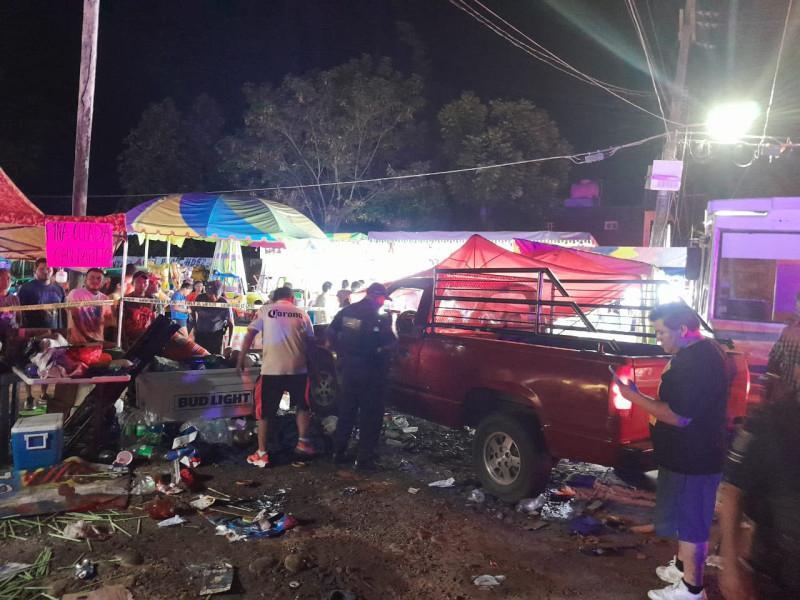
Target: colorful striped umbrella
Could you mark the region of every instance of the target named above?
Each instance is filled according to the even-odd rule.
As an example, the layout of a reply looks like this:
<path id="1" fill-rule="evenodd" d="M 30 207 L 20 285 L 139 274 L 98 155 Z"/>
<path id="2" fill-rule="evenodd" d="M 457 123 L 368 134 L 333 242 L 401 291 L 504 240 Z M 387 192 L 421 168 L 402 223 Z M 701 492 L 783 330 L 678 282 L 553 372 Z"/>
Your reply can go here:
<path id="1" fill-rule="evenodd" d="M 125 213 L 128 231 L 153 240 L 168 240 L 179 245 L 185 237 L 210 241 L 222 239 L 235 239 L 246 245 L 263 245 L 289 239 L 325 239 L 325 234 L 309 219 L 298 211 L 282 203 L 248 195 L 191 193 L 164 196 L 147 201 Z"/>

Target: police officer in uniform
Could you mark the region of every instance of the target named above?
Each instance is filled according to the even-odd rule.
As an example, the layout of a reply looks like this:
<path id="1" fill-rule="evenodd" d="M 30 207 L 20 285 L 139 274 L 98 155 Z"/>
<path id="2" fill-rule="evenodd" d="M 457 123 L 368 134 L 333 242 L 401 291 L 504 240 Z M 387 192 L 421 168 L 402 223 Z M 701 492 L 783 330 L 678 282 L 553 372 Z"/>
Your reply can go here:
<path id="1" fill-rule="evenodd" d="M 395 340 L 389 315 L 378 313 L 389 297 L 386 289 L 382 284 L 374 283 L 367 288 L 365 298 L 342 309 L 335 317 L 328 330 L 329 339 L 337 354 L 341 388 L 337 426 L 334 439 L 334 461 L 341 463 L 347 460 L 345 456 L 358 411 L 359 417 L 359 446 L 356 465 L 359 469 L 370 470 L 375 468 L 375 454 L 381 430 L 384 406 L 384 396 L 391 351 Z"/>

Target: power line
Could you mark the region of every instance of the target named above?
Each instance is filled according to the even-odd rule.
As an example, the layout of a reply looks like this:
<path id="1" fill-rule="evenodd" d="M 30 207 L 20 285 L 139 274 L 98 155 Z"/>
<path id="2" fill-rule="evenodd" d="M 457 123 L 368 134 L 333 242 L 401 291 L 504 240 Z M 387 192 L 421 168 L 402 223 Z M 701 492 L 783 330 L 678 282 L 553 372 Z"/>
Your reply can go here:
<path id="1" fill-rule="evenodd" d="M 569 65 L 572 71 L 565 69 L 545 56 L 543 52 L 515 38 L 465 3 L 465 0 L 450 0 L 451 4 L 463 11 L 498 35 L 535 58 L 583 82 L 601 89 L 636 109 L 660 120 L 664 117 L 653 112 L 632 101 L 601 82 Z M 683 124 L 667 119 L 668 122 L 678 126 L 683 126 Z"/>
<path id="2" fill-rule="evenodd" d="M 430 177 L 450 175 L 546 162 L 557 160 L 568 160 L 575 164 L 587 164 L 612 157 L 620 150 L 636 147 L 661 138 L 666 137 L 667 133 L 661 133 L 630 142 L 593 151 L 564 155 L 559 155 L 471 167 L 439 171 L 389 176 L 376 178 L 286 186 L 279 186 L 256 188 L 245 188 L 209 191 L 204 193 L 211 194 L 238 193 L 276 191 L 286 191 L 299 189 L 346 186 Z M 90 195 L 89 198 L 152 198 L 169 195 L 177 192 L 161 192 L 144 194 L 114 194 Z M 71 195 L 45 195 L 29 194 L 36 198 L 67 198 Z"/>
<path id="3" fill-rule="evenodd" d="M 626 5 L 632 20 L 644 53 L 653 88 L 664 125 L 665 132 L 669 133 L 669 127 L 659 91 L 653 65 L 651 60 L 647 42 L 643 30 L 637 8 L 633 0 L 626 0 Z"/>
<path id="4" fill-rule="evenodd" d="M 538 49 L 544 54 L 550 57 L 555 61 L 590 82 L 597 85 L 613 89 L 620 93 L 632 95 L 647 95 L 647 93 L 637 90 L 633 90 L 605 82 L 589 75 L 581 71 L 539 43 L 534 40 L 511 23 L 485 5 L 479 0 L 472 1 L 501 22 L 520 35 Z"/>

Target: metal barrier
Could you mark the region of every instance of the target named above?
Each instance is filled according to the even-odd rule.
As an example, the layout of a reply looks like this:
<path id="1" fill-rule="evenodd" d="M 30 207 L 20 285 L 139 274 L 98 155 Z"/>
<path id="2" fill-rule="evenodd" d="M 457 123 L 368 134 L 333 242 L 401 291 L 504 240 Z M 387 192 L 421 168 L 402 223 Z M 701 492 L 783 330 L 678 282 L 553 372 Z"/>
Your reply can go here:
<path id="1" fill-rule="evenodd" d="M 548 268 L 523 268 L 501 269 L 482 268 L 478 269 L 434 269 L 432 327 L 478 330 L 497 330 L 543 334 L 566 334 L 612 340 L 655 343 L 655 337 L 648 319 L 649 312 L 658 304 L 659 290 L 666 281 L 631 279 L 560 279 Z"/>

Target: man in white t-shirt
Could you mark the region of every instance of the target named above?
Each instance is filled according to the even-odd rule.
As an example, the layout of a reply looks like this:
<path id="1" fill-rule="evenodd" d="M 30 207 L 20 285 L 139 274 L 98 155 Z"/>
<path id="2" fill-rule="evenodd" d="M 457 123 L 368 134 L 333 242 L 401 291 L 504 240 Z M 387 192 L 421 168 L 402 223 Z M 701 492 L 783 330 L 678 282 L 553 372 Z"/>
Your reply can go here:
<path id="1" fill-rule="evenodd" d="M 99 343 L 104 343 L 104 331 L 106 326 L 112 323 L 113 317 L 110 305 L 98 305 L 68 309 L 68 335 L 70 344 Z M 108 300 L 107 296 L 100 291 L 104 277 L 103 271 L 97 268 L 90 268 L 85 275 L 84 287 L 72 290 L 67 296 L 66 302 L 74 302 L 101 300 Z"/>
<path id="2" fill-rule="evenodd" d="M 258 451 L 247 458 L 247 463 L 263 468 L 269 465 L 267 450 L 268 419 L 275 416 L 284 392 L 289 392 L 292 407 L 296 407 L 299 439 L 294 452 L 304 456 L 314 456 L 314 449 L 307 435 L 310 418 L 308 397 L 309 389 L 307 352 L 314 342 L 313 326 L 307 312 L 295 306 L 293 291 L 286 286 L 275 290 L 273 302 L 263 306 L 249 326 L 241 348 L 237 368 L 242 372 L 244 358 L 249 350 L 256 335 L 261 332 L 263 351 L 261 374 L 261 395 L 256 400 L 256 418 L 258 422 Z"/>

